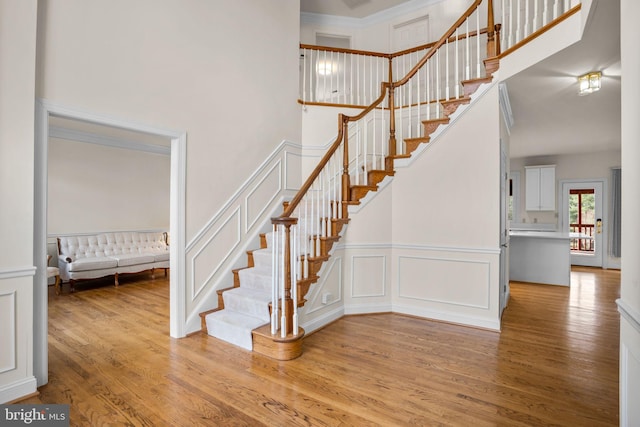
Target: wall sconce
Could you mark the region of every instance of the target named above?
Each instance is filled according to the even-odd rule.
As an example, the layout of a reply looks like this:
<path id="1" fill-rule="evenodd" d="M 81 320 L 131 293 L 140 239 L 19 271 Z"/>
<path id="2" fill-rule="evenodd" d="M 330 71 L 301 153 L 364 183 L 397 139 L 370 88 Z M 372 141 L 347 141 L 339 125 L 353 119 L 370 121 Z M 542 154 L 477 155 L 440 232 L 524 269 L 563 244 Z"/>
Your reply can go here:
<path id="1" fill-rule="evenodd" d="M 599 90 L 601 87 L 601 72 L 592 72 L 579 77 L 578 76 L 579 88 L 579 95 L 586 95 Z"/>

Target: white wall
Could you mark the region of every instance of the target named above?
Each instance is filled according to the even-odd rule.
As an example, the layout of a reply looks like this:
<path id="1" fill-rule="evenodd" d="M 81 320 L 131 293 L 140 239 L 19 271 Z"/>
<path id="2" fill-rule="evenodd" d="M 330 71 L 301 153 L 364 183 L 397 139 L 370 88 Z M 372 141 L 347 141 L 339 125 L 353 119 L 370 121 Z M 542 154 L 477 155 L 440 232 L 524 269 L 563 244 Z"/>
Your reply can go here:
<path id="1" fill-rule="evenodd" d="M 299 2 L 295 0 L 272 2 L 248 0 L 221 3 L 204 0 L 95 0 L 40 1 L 37 82 L 36 95 L 58 105 L 135 124 L 186 133 L 186 191 L 185 246 L 207 243 L 195 251 L 186 251 L 185 268 L 198 264 L 198 283 L 189 282 L 184 299 L 185 321 L 194 317 L 204 295 L 210 295 L 219 281 L 211 280 L 224 262 L 231 262 L 255 234 L 250 221 L 242 221 L 245 230 L 219 235 L 214 244 L 206 235 L 223 210 L 229 208 L 250 177 L 284 141 L 299 142 L 301 137 L 300 107 L 297 103 L 298 88 Z M 275 171 L 267 188 L 283 188 Z M 186 281 L 189 273 L 184 271 L 178 279 Z M 240 209 L 243 216 L 259 214 Z M 275 200 L 261 194 L 258 198 L 263 201 Z M 293 165 L 286 170 L 300 170 Z"/>
<path id="2" fill-rule="evenodd" d="M 584 179 L 605 180 L 606 185 L 603 198 L 603 208 L 608 220 L 608 226 L 610 225 L 612 216 L 611 207 L 612 184 L 611 179 L 612 175 L 611 168 L 620 167 L 621 163 L 621 152 L 617 151 L 612 151 L 566 155 L 547 156 L 524 158 L 515 158 L 510 160 L 510 171 L 520 171 L 519 204 L 519 217 L 514 224 L 524 223 L 529 224 L 536 222 L 540 224 L 552 224 L 557 230 L 560 226 L 561 196 L 559 192 L 559 183 L 563 180 L 580 180 Z M 543 211 L 537 212 L 525 210 L 525 166 L 542 165 L 556 164 L 556 186 L 557 194 L 556 211 Z M 614 268 L 620 268 L 620 260 L 609 256 L 609 242 L 604 240 L 604 256 L 608 257 L 605 265 Z"/>
<path id="3" fill-rule="evenodd" d="M 350 36 L 352 41 L 351 47 L 352 49 L 391 53 L 391 41 L 393 26 L 427 15 L 429 15 L 430 41 L 435 41 L 442 36 L 469 6 L 471 2 L 467 0 L 426 0 L 422 1 L 414 1 L 385 12 L 384 16 L 375 14 L 361 19 L 336 19 L 326 16 L 313 20 L 303 20 L 301 24 L 300 43 L 316 45 L 316 34 L 320 33 L 344 36 Z M 481 26 L 486 26 L 486 18 L 481 21 Z"/>
<path id="4" fill-rule="evenodd" d="M 33 375 L 33 276 L 35 272 L 33 246 L 34 160 L 34 100 L 37 6 L 37 0 L 2 0 L 0 4 L 0 193 L 2 200 L 0 211 L 0 234 L 4 243 L 0 249 L 0 403 L 12 401 L 36 391 L 36 381 Z"/>
<path id="5" fill-rule="evenodd" d="M 139 230 L 169 230 L 169 196 L 170 156 L 134 150 L 129 150 L 101 145 L 51 138 L 49 143 L 48 188 L 48 234 L 53 236 L 80 233 L 92 233 L 110 231 Z"/>
<path id="6" fill-rule="evenodd" d="M 622 260 L 621 297 L 618 302 L 621 315 L 620 366 L 620 425 L 624 427 L 640 425 L 640 407 L 637 403 L 640 392 L 640 262 L 640 251 L 637 242 L 640 237 L 640 223 L 637 218 L 640 207 L 640 199 L 638 195 L 640 180 L 640 149 L 638 145 L 640 138 L 640 122 L 637 117 L 640 106 L 640 85 L 634 77 L 640 75 L 640 55 L 638 55 L 637 42 L 640 38 L 640 27 L 637 23 L 637 18 L 640 14 L 640 3 L 634 0 L 621 0 L 621 60 L 623 77 L 621 95 L 622 159 L 622 227 L 624 231 L 622 237 Z"/>
<path id="7" fill-rule="evenodd" d="M 584 153 L 568 155 L 546 156 L 523 158 L 511 158 L 510 171 L 521 171 L 520 194 L 520 217 L 517 222 L 524 223 L 533 223 L 536 218 L 538 223 L 551 224 L 558 226 L 559 222 L 556 212 L 534 212 L 525 210 L 525 166 L 556 164 L 556 181 L 578 179 L 606 179 L 610 185 L 611 175 L 611 168 L 621 166 L 620 150 L 594 153 Z M 610 202 L 608 194 L 603 206 L 608 207 Z M 558 212 L 560 207 L 556 206 Z M 610 193 L 609 188 L 606 192 Z"/>
<path id="8" fill-rule="evenodd" d="M 177 1 L 131 0 L 65 1 L 41 2 L 39 59 L 37 96 L 65 105 L 166 129 L 187 131 L 187 241 L 194 236 L 224 202 L 274 149 L 282 140 L 300 141 L 299 107 L 296 103 L 298 87 L 299 2 L 294 0 L 271 2 L 249 0 L 221 3 L 199 0 Z"/>

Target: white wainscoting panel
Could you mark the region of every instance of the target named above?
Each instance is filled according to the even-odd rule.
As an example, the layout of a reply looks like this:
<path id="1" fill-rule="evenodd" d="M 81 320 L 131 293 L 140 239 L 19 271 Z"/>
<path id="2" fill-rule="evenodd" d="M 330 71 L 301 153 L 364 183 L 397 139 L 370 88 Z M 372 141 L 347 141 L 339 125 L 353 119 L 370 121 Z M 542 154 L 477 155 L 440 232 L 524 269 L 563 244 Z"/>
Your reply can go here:
<path id="1" fill-rule="evenodd" d="M 196 332 L 200 327 L 200 313 L 217 307 L 217 290 L 232 285 L 233 281 L 232 269 L 247 266 L 246 250 L 259 248 L 259 234 L 271 230 L 270 218 L 282 211 L 282 201 L 286 198 L 292 198 L 295 193 L 285 186 L 294 184 L 301 179 L 295 175 L 300 171 L 300 158 L 301 146 L 284 140 L 230 198 L 207 222 L 186 245 L 185 256 L 187 291 L 185 333 Z"/>
<path id="2" fill-rule="evenodd" d="M 343 291 L 343 254 L 339 251 L 335 251 L 327 262 L 322 266 L 319 282 L 312 285 L 306 297 L 308 301 L 303 308 L 300 314 L 300 325 L 304 328 L 306 333 L 314 331 L 344 316 Z M 327 293 L 331 294 L 326 303 L 323 303 L 322 296 Z"/>
<path id="3" fill-rule="evenodd" d="M 279 161 L 272 166 L 247 196 L 245 200 L 246 208 L 246 212 L 245 233 L 248 233 L 277 197 L 282 189 L 282 161 Z"/>
<path id="4" fill-rule="evenodd" d="M 0 292 L 0 331 L 3 331 L 0 335 L 0 347 L 3 351 L 0 351 L 0 374 L 12 370 L 16 368 L 17 339 L 16 331 L 17 327 L 16 322 L 16 291 L 10 291 L 6 292 Z"/>
<path id="5" fill-rule="evenodd" d="M 384 297 L 386 294 L 386 266 L 387 260 L 386 256 L 372 255 L 351 256 L 351 298 L 376 297 Z"/>
<path id="6" fill-rule="evenodd" d="M 637 403 L 640 395 L 640 313 L 622 299 L 617 299 L 618 309 L 621 315 L 620 318 L 620 426 L 627 427 L 636 426 L 640 425 L 640 407 Z"/>
<path id="7" fill-rule="evenodd" d="M 409 256 L 399 256 L 398 261 L 398 297 L 404 298 L 484 309 L 489 309 L 490 277 L 490 263 L 483 261 L 474 261 L 452 258 L 444 258 Z M 454 284 L 465 284 L 464 292 L 460 292 L 460 286 L 450 286 Z"/>
<path id="8" fill-rule="evenodd" d="M 200 293 L 209 283 L 212 278 L 229 258 L 241 241 L 241 212 L 239 206 L 216 230 L 193 257 L 192 262 L 191 291 L 192 290 L 191 301 L 195 300 Z M 220 244 L 212 244 L 212 242 L 217 242 Z"/>
<path id="9" fill-rule="evenodd" d="M 35 393 L 37 384 L 34 374 L 33 332 L 34 318 L 33 302 L 34 298 L 33 289 L 35 267 L 22 267 L 0 269 L 0 404 L 11 402 L 29 395 Z"/>

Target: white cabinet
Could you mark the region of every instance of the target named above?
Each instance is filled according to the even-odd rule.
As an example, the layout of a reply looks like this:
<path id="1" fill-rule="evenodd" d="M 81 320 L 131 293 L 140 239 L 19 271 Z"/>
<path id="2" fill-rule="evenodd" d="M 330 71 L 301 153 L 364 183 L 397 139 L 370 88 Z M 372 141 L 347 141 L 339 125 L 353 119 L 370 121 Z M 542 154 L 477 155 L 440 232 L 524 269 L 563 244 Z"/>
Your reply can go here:
<path id="1" fill-rule="evenodd" d="M 526 172 L 525 181 L 525 189 L 526 211 L 555 211 L 555 205 L 556 195 L 555 191 L 556 187 L 555 178 L 555 165 L 546 165 L 544 166 L 533 166 L 525 167 Z"/>

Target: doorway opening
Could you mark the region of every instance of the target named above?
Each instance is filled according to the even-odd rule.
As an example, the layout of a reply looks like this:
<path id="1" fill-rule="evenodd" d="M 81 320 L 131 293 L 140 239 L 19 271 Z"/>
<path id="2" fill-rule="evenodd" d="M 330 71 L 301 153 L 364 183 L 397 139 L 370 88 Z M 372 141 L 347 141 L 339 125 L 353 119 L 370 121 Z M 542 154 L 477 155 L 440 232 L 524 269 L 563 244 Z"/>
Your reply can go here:
<path id="1" fill-rule="evenodd" d="M 605 221 L 603 206 L 605 184 L 604 180 L 579 180 L 575 181 L 561 181 L 562 190 L 561 201 L 561 225 L 564 232 L 571 233 L 571 264 L 580 266 L 603 267 L 604 242 L 606 242 L 606 230 L 603 225 Z"/>
<path id="2" fill-rule="evenodd" d="M 170 335 L 175 338 L 185 336 L 185 287 L 184 272 L 185 232 L 186 160 L 186 132 L 161 129 L 122 119 L 99 115 L 82 110 L 73 109 L 43 100 L 36 100 L 36 106 L 34 198 L 34 262 L 37 268 L 34 280 L 34 374 L 38 386 L 48 383 L 48 290 L 46 273 L 47 257 L 48 155 L 50 131 L 50 121 L 54 118 L 73 120 L 90 124 L 153 135 L 170 140 L 170 219 L 169 231 L 171 236 L 170 255 L 170 311 L 169 315 Z"/>

